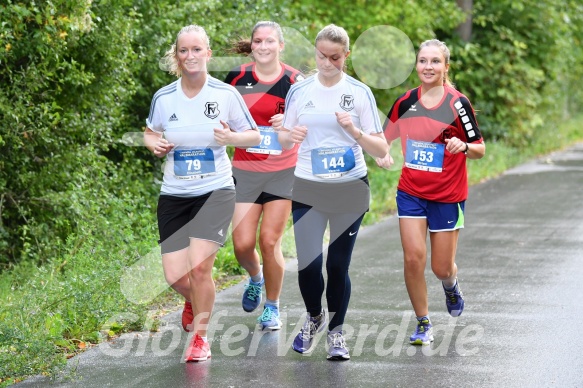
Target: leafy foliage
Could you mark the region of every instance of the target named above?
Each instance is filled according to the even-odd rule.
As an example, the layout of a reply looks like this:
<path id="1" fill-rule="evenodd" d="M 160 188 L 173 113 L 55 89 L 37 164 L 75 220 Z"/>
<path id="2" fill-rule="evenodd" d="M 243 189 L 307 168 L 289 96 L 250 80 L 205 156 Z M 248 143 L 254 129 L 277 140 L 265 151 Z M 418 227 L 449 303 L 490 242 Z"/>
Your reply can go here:
<path id="1" fill-rule="evenodd" d="M 0 53 L 0 82 L 2 86 L 0 120 L 4 125 L 1 136 L 0 203 L 0 265 L 5 266 L 24 260 L 42 261 L 55 254 L 55 249 L 74 229 L 79 220 L 92 218 L 91 208 L 76 209 L 75 200 L 94 201 L 95 192 L 78 190 L 91 184 L 108 186 L 108 177 L 119 168 L 103 156 L 114 141 L 115 130 L 125 118 L 122 102 L 130 99 L 134 89 L 130 69 L 124 64 L 133 62 L 132 52 L 125 49 L 129 42 L 129 27 L 126 13 L 128 4 L 103 2 L 97 4 L 60 0 L 39 5 L 32 1 L 0 7 L 1 33 L 5 48 Z"/>
<path id="2" fill-rule="evenodd" d="M 545 122 L 570 117 L 581 111 L 582 94 L 577 84 L 582 75 L 583 47 L 581 43 L 583 5 L 578 1 L 555 2 L 550 0 L 516 2 L 505 0 L 493 2 L 477 0 L 473 2 L 473 33 L 469 43 L 463 42 L 455 33 L 456 26 L 466 18 L 453 0 L 432 1 L 424 0 L 382 3 L 364 0 L 350 1 L 319 1 L 301 0 L 293 3 L 291 13 L 307 36 L 313 37 L 326 24 L 333 23 L 344 27 L 354 43 L 362 33 L 375 26 L 392 26 L 401 30 L 409 37 L 415 48 L 426 39 L 437 38 L 446 42 L 451 52 L 451 64 L 450 73 L 457 88 L 469 97 L 478 113 L 478 119 L 486 141 L 502 139 L 515 146 L 524 147 L 531 145 L 535 137 L 546 134 Z M 375 91 L 379 109 L 386 114 L 394 100 L 408 89 L 417 85 L 419 81 L 414 70 L 408 79 L 397 87 Z M 391 45 L 380 42 L 377 55 L 381 57 L 390 57 Z M 379 58 L 371 58 L 372 63 Z M 349 64 L 349 72 L 353 71 Z"/>
<path id="3" fill-rule="evenodd" d="M 463 69 L 456 75 L 456 80 L 461 89 L 473 97 L 473 101 L 478 103 L 481 117 L 480 123 L 486 136 L 491 139 L 502 138 L 517 146 L 525 147 L 531 144 L 534 138 L 544 127 L 545 121 L 560 118 L 564 114 L 574 114 L 567 92 L 568 86 L 574 79 L 566 73 L 577 61 L 582 60 L 580 45 L 574 32 L 580 31 L 581 22 L 574 30 L 575 23 L 565 21 L 571 18 L 580 18 L 581 6 L 574 2 L 558 3 L 548 0 L 515 3 L 511 1 L 488 2 L 484 1 L 474 2 L 474 33 L 471 43 L 457 48 L 455 67 Z"/>
<path id="4" fill-rule="evenodd" d="M 326 25 L 332 23 L 344 27 L 351 38 L 351 47 L 353 47 L 359 36 L 371 28 L 379 26 L 388 26 L 400 29 L 410 40 L 415 48 L 424 40 L 433 38 L 436 30 L 452 31 L 464 18 L 454 1 L 442 0 L 436 1 L 424 0 L 416 1 L 410 0 L 398 2 L 378 2 L 367 0 L 347 1 L 336 1 L 328 0 L 315 2 L 302 0 L 293 2 L 291 13 L 296 20 L 300 30 L 310 37 L 313 42 L 318 31 Z M 385 89 L 374 89 L 374 84 L 370 85 L 374 90 L 380 112 L 387 114 L 392 104 L 396 98 L 408 89 L 418 84 L 418 79 L 414 71 L 404 83 L 395 88 Z M 390 48 L 387 44 L 379 44 L 375 53 L 371 54 L 382 58 L 391 55 Z M 349 56 L 347 72 L 355 75 Z M 431 8 L 431 12 L 426 11 Z"/>

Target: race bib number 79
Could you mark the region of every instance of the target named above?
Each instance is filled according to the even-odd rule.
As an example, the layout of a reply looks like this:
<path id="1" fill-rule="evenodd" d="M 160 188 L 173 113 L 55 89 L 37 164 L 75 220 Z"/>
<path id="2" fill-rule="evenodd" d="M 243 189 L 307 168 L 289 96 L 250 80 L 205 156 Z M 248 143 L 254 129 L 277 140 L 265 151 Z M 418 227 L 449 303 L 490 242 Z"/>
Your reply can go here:
<path id="1" fill-rule="evenodd" d="M 203 149 L 175 150 L 174 155 L 174 174 L 177 179 L 186 179 L 184 180 L 199 179 L 211 175 L 215 173 L 215 163 L 213 151 L 208 148 Z"/>

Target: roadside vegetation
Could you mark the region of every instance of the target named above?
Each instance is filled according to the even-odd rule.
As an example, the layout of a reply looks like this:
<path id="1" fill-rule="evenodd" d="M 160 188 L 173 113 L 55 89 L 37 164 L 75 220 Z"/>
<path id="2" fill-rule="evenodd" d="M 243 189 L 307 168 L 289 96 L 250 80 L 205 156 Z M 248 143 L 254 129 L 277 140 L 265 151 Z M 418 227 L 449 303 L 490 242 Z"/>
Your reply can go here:
<path id="1" fill-rule="evenodd" d="M 168 290 L 138 303 L 128 298 L 122 279 L 146 258 L 155 258 L 158 238 L 155 213 L 161 163 L 134 140 L 143 129 L 153 92 L 174 79 L 159 69 L 158 62 L 181 26 L 200 22 L 208 32 L 216 61 L 211 75 L 222 79 L 226 70 L 220 58 L 235 39 L 248 36 L 255 21 L 274 19 L 290 31 L 286 53 L 292 65 L 308 72 L 314 67 L 310 46 L 300 55 L 292 31 L 311 42 L 324 25 L 332 22 L 346 28 L 353 41 L 372 26 L 397 26 L 416 46 L 422 41 L 434 37 L 446 41 L 452 52 L 451 71 L 454 83 L 473 103 L 488 148 L 485 159 L 468 162 L 471 185 L 493 178 L 509 168 L 533 158 L 583 140 L 583 92 L 578 85 L 583 76 L 583 5 L 578 1 L 473 1 L 470 36 L 459 29 L 467 16 L 454 0 L 410 0 L 381 5 L 371 1 L 278 1 L 188 1 L 144 0 L 95 1 L 55 0 L 50 2 L 6 0 L 0 7 L 0 220 L 0 386 L 7 386 L 36 374 L 57 375 L 69 358 L 122 332 L 142 329 L 145 321 L 157 316 L 178 308 L 179 300 Z M 372 204 L 363 224 L 370 225 L 393 213 L 399 169 L 380 170 L 369 157 Z M 223 287 L 241 279 L 242 272 L 232 254 L 230 240 L 217 257 L 214 273 L 217 283 Z M 395 99 L 418 82 L 414 73 L 393 89 L 373 89 L 380 112 L 386 113 Z M 287 257 L 295 256 L 291 224 L 283 245 Z M 153 272 L 142 279 L 142 286 L 162 275 Z M 370 60 L 381 58 L 390 48 L 380 47 Z M 392 154 L 399 166 L 399 146 L 393 146 Z"/>

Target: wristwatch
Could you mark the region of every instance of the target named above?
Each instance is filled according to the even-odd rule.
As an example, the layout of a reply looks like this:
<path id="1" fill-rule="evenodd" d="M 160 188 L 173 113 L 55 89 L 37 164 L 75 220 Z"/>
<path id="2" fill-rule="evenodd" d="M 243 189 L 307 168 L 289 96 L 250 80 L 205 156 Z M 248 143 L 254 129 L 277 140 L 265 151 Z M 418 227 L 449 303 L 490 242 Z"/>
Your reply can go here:
<path id="1" fill-rule="evenodd" d="M 467 141 L 465 144 L 466 148 L 465 147 L 464 154 L 465 154 L 467 155 L 469 148 Z"/>
<path id="2" fill-rule="evenodd" d="M 354 139 L 358 141 L 359 140 L 364 136 L 365 132 L 361 129 L 359 130 L 360 134 L 360 135 Z"/>

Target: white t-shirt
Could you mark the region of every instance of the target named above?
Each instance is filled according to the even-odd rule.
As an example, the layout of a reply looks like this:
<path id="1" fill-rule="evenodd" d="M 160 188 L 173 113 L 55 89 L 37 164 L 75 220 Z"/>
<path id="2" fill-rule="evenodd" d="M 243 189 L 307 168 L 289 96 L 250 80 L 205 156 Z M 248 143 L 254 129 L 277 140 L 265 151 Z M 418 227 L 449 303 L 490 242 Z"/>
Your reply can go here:
<path id="1" fill-rule="evenodd" d="M 147 127 L 156 133 L 162 133 L 167 140 L 177 146 L 167 156 L 164 168 L 164 175 L 160 193 L 186 197 L 199 196 L 221 188 L 234 187 L 230 162 L 225 146 L 218 145 L 214 140 L 214 128 L 222 128 L 221 120 L 228 123 L 232 131 L 241 132 L 257 127 L 241 96 L 234 87 L 207 75 L 207 81 L 199 93 L 193 98 L 188 98 L 182 90 L 180 79 L 158 90 L 153 97 L 149 115 L 146 121 Z"/>
<path id="2" fill-rule="evenodd" d="M 295 176 L 308 180 L 324 182 L 341 182 L 366 177 L 367 169 L 362 149 L 354 138 L 339 125 L 336 118 L 336 112 L 349 112 L 356 127 L 362 129 L 366 134 L 383 133 L 374 97 L 369 87 L 350 76 L 343 73 L 340 81 L 332 87 L 327 87 L 321 84 L 317 74 L 293 85 L 288 93 L 286 100 L 283 127 L 292 131 L 294 126 L 307 126 L 308 134 L 299 147 Z"/>

